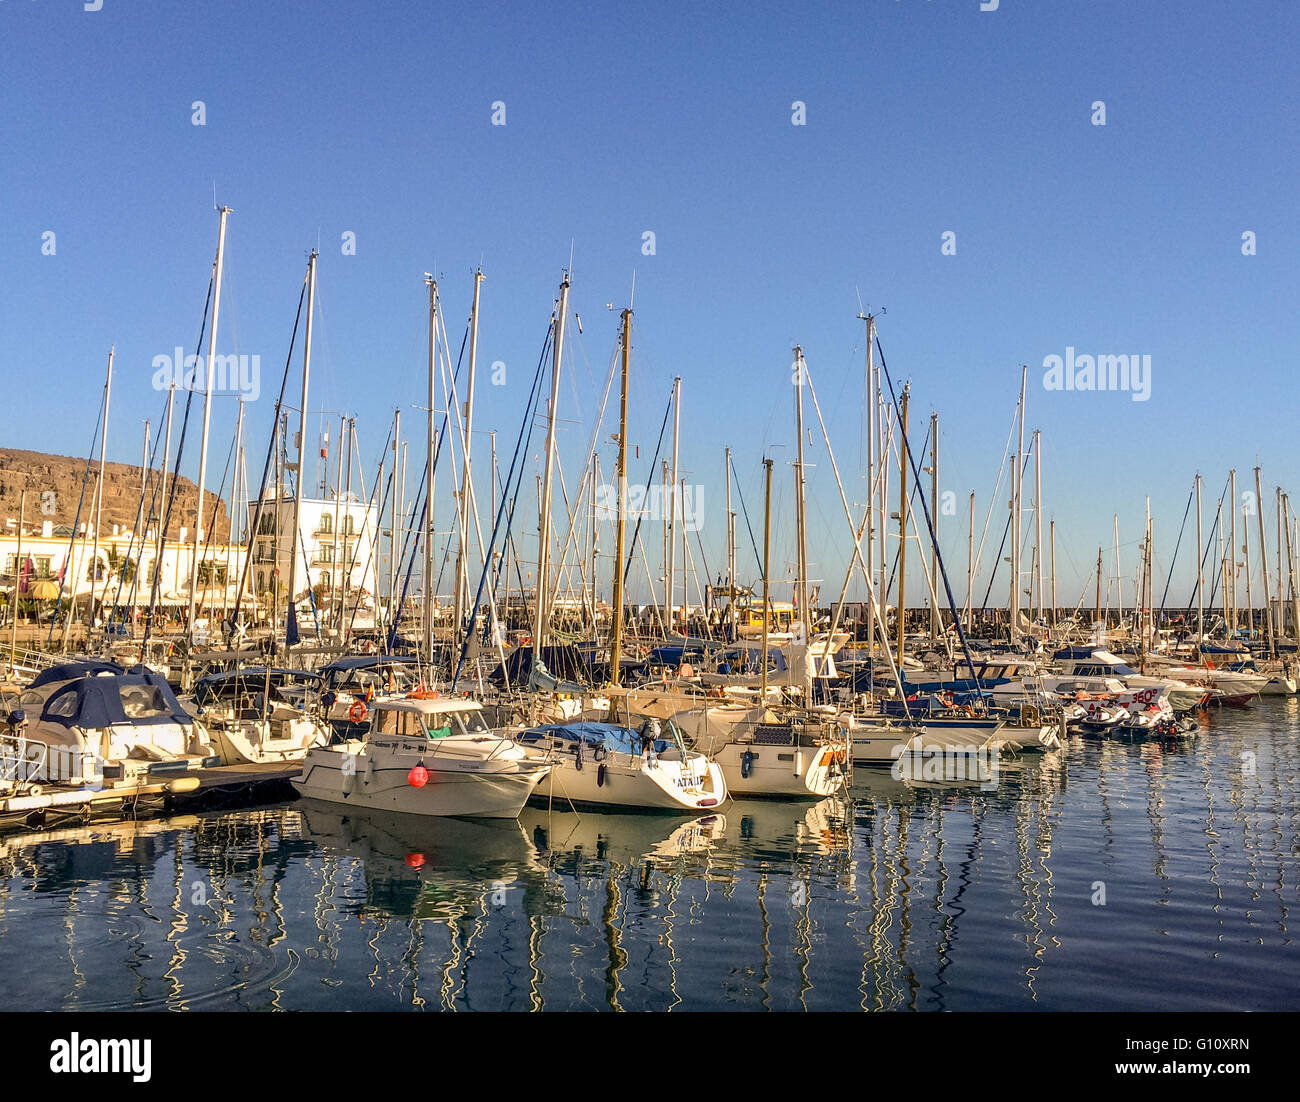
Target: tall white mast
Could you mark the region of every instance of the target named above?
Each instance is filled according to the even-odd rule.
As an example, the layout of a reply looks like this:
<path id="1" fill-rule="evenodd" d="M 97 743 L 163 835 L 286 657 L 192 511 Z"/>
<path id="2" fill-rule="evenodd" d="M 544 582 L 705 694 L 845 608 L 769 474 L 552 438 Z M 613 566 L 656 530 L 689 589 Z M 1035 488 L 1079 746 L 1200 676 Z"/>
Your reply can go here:
<path id="1" fill-rule="evenodd" d="M 623 624 L 623 583 L 625 535 L 625 516 L 627 504 L 627 418 L 630 365 L 630 329 L 632 310 L 626 307 L 621 314 L 621 390 L 616 479 L 618 503 L 612 582 L 612 616 L 610 650 L 610 684 L 617 687 L 620 682 L 621 637 Z"/>
<path id="2" fill-rule="evenodd" d="M 736 519 L 731 500 L 731 449 L 726 447 L 724 460 L 726 484 L 727 562 L 728 592 L 728 619 L 730 628 L 729 637 L 730 641 L 735 641 L 735 525 Z"/>
<path id="3" fill-rule="evenodd" d="M 873 314 L 859 314 L 858 318 L 866 322 L 866 387 L 865 402 L 867 414 L 866 442 L 867 490 L 865 538 L 865 559 L 867 571 L 874 572 L 873 545 L 876 520 L 875 513 L 875 482 L 874 478 L 876 439 L 876 412 L 874 351 L 875 319 Z M 867 617 L 867 646 L 868 662 L 873 661 L 875 638 L 875 616 Z M 884 614 L 882 609 L 882 624 Z"/>
<path id="4" fill-rule="evenodd" d="M 428 348 L 426 500 L 424 542 L 424 558 L 422 574 L 424 645 L 423 652 L 425 662 L 431 661 L 432 654 L 434 585 L 433 572 L 433 546 L 434 526 L 436 433 L 434 424 L 436 371 L 435 367 L 436 323 L 438 304 L 437 281 L 426 272 L 425 279 L 428 290 Z"/>
<path id="5" fill-rule="evenodd" d="M 1203 553 L 1202 534 L 1202 479 L 1198 472 L 1195 478 L 1196 510 L 1196 523 L 1197 541 L 1195 562 L 1196 572 L 1197 630 L 1197 645 L 1198 651 L 1204 636 L 1203 597 L 1203 588 L 1204 578 L 1201 566 Z"/>
<path id="6" fill-rule="evenodd" d="M 974 543 L 975 507 L 976 495 L 972 490 L 969 497 L 968 548 L 968 578 L 964 610 L 966 628 L 969 632 L 971 627 L 974 563 Z"/>
<path id="7" fill-rule="evenodd" d="M 1285 533 L 1288 583 L 1292 608 L 1291 630 L 1293 639 L 1300 639 L 1300 594 L 1297 590 L 1292 531 L 1292 519 L 1289 508 L 1289 493 L 1282 495 L 1283 511 L 1283 529 Z"/>
<path id="8" fill-rule="evenodd" d="M 545 461 L 539 515 L 539 546 L 533 655 L 535 663 L 545 644 L 547 631 L 547 598 L 549 558 L 551 488 L 553 472 L 558 394 L 562 365 L 562 353 L 570 282 L 567 271 L 562 279 L 556 316 L 553 349 L 551 392 L 548 414 Z"/>
<path id="9" fill-rule="evenodd" d="M 458 540 L 456 561 L 453 630 L 458 633 L 467 629 L 463 622 L 468 602 L 467 557 L 469 514 L 469 500 L 471 492 L 471 440 L 475 383 L 480 289 L 484 277 L 480 268 L 475 274 L 470 323 L 470 340 L 467 391 L 464 409 L 463 465 L 461 486 L 458 502 Z"/>
<path id="10" fill-rule="evenodd" d="M 1236 588 L 1237 561 L 1236 557 L 1240 550 L 1237 540 L 1236 515 L 1238 507 L 1235 486 L 1235 468 L 1229 471 L 1228 511 L 1229 523 L 1229 536 L 1228 540 L 1229 554 L 1228 571 L 1224 583 L 1224 591 L 1228 632 L 1230 638 L 1238 626 L 1238 606 Z M 1257 512 L 1261 505 L 1257 497 Z"/>
<path id="11" fill-rule="evenodd" d="M 104 394 L 103 418 L 100 436 L 100 452 L 91 565 L 91 585 L 89 599 L 89 621 L 92 626 L 95 618 L 95 605 L 97 582 L 99 570 L 98 550 L 102 511 L 102 503 L 105 475 L 106 440 L 109 417 L 109 407 L 111 392 L 112 370 L 116 346 L 112 346 L 109 353 Z M 108 580 L 106 575 L 105 582 L 105 593 L 107 593 Z"/>
<path id="12" fill-rule="evenodd" d="M 670 631 L 676 623 L 675 606 L 675 549 L 677 529 L 677 495 L 679 454 L 681 377 L 677 376 L 674 381 L 673 394 L 674 420 L 672 462 L 667 486 L 669 503 L 667 522 L 667 557 L 665 587 L 665 608 Z"/>
<path id="13" fill-rule="evenodd" d="M 931 638 L 938 639 L 941 628 L 941 619 L 937 601 L 939 581 L 938 560 L 938 533 L 940 512 L 938 502 L 938 485 L 939 481 L 938 466 L 938 443 L 939 421 L 937 412 L 932 412 L 930 425 L 931 437 L 931 521 L 933 526 L 932 539 L 930 582 L 936 599 L 931 603 Z"/>
<path id="14" fill-rule="evenodd" d="M 1276 637 L 1273 618 L 1267 557 L 1267 551 L 1262 510 L 1257 504 L 1262 500 L 1261 479 L 1261 468 L 1257 465 L 1254 469 L 1255 474 L 1257 513 L 1260 542 L 1261 566 L 1264 590 L 1265 612 L 1265 621 L 1270 657 L 1276 657 Z"/>
<path id="15" fill-rule="evenodd" d="M 1042 525 L 1041 520 L 1042 510 L 1041 493 L 1042 489 L 1041 476 L 1040 430 L 1034 430 L 1032 443 L 1035 459 L 1035 502 L 1034 506 L 1035 520 L 1035 595 L 1038 620 L 1043 620 L 1042 551 Z"/>
<path id="16" fill-rule="evenodd" d="M 308 411 L 309 376 L 312 343 L 317 251 L 313 249 L 309 255 L 307 309 L 305 326 L 303 370 L 301 390 L 294 505 L 292 519 L 288 591 L 289 608 L 293 610 L 296 602 L 296 584 L 300 542 L 301 510 L 305 469 L 306 419 Z M 310 588 L 310 576 L 307 581 Z"/>
<path id="17" fill-rule="evenodd" d="M 802 623 L 805 642 L 811 639 L 812 625 L 808 607 L 807 560 L 803 410 L 803 391 L 805 383 L 804 357 L 800 347 L 796 346 L 794 350 L 796 373 L 796 426 L 797 442 L 795 478 L 796 522 L 796 560 L 797 572 L 795 584 L 795 595 L 799 618 Z M 805 702 L 810 701 L 811 669 L 805 657 Z"/>
<path id="18" fill-rule="evenodd" d="M 216 346 L 224 263 L 224 245 L 228 215 L 232 209 L 222 206 L 219 210 L 219 236 L 215 264 L 212 316 L 209 330 L 203 408 L 203 416 L 194 531 L 193 536 L 194 544 L 188 601 L 187 630 L 192 638 L 199 570 L 200 546 L 203 518 L 211 408 L 211 393 L 214 379 Z"/>
<path id="19" fill-rule="evenodd" d="M 1117 593 L 1117 619 L 1116 624 L 1117 630 L 1122 623 L 1124 606 L 1123 593 L 1123 581 L 1120 560 L 1118 522 L 1117 514 L 1113 514 L 1113 527 L 1115 574 Z"/>
<path id="20" fill-rule="evenodd" d="M 1020 607 L 1022 508 L 1022 494 L 1027 372 L 1027 366 L 1022 366 L 1022 378 L 1018 408 L 1018 445 L 1013 469 L 1011 573 L 1010 639 L 1013 647 L 1017 638 Z"/>
<path id="21" fill-rule="evenodd" d="M 400 554 L 399 530 L 401 517 L 401 505 L 400 501 L 402 469 L 399 465 L 400 407 L 394 414 L 394 432 L 390 526 L 390 541 L 388 595 L 388 617 L 390 631 L 396 623 L 393 612 L 396 581 L 397 560 Z"/>

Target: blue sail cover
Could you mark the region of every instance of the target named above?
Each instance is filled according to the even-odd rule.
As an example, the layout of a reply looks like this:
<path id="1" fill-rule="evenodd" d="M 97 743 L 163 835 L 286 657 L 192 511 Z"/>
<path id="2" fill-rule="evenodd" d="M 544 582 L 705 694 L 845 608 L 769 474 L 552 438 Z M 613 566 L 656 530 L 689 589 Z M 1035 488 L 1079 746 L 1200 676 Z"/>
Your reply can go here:
<path id="1" fill-rule="evenodd" d="M 579 722 L 568 724 L 551 724 L 531 729 L 519 736 L 519 741 L 526 743 L 537 742 L 545 738 L 558 738 L 581 742 L 592 748 L 603 747 L 609 751 L 636 755 L 642 752 L 641 736 L 636 730 L 618 725 L 594 722 Z M 668 740 L 660 739 L 654 742 L 655 753 L 667 752 L 671 744 Z"/>
<path id="2" fill-rule="evenodd" d="M 143 666 L 137 666 L 121 673 L 108 672 L 80 677 L 54 692 L 44 705 L 41 720 L 69 727 L 101 728 L 116 724 L 143 725 L 171 724 L 192 725 L 195 721 L 183 709 L 165 679 Z"/>
<path id="3" fill-rule="evenodd" d="M 49 667 L 42 671 L 29 683 L 28 688 L 35 688 L 55 682 L 68 681 L 105 672 L 117 674 L 125 673 L 125 667 L 109 661 L 91 660 L 80 660 Z"/>

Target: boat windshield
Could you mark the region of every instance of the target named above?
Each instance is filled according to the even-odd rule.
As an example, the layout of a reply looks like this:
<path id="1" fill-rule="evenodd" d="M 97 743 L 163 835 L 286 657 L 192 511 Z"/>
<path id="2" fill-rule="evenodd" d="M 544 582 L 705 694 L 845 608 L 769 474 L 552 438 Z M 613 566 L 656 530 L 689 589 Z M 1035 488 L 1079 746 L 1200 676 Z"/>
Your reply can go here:
<path id="1" fill-rule="evenodd" d="M 430 739 L 438 739 L 456 735 L 478 735 L 490 733 L 481 711 L 475 709 L 462 712 L 448 712 L 434 713 L 425 717 L 425 732 Z"/>

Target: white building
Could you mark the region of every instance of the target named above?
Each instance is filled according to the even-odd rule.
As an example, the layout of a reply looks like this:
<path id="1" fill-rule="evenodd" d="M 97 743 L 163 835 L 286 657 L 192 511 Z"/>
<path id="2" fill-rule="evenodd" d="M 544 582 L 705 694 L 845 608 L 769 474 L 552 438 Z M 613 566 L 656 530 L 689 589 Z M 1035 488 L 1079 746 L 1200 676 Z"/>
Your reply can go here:
<path id="1" fill-rule="evenodd" d="M 20 538 L 17 521 L 10 518 L 0 532 L 0 590 L 8 604 L 17 586 L 22 600 L 54 603 L 57 598 L 83 606 L 93 594 L 96 605 L 103 608 L 147 607 L 152 599 L 169 608 L 188 607 L 195 549 L 191 535 L 182 527 L 179 538 L 165 541 L 160 551 L 156 531 L 147 530 L 142 537 L 118 525 L 100 533 L 96 542 L 93 525 L 82 525 L 75 539 L 71 528 L 46 521 L 38 526 L 25 526 Z M 245 560 L 245 547 L 224 544 L 202 545 L 196 598 L 197 616 L 205 616 L 210 609 L 232 605 Z M 245 605 L 250 611 L 251 588 L 245 588 Z"/>
<path id="2" fill-rule="evenodd" d="M 310 588 L 332 597 L 355 599 L 358 590 L 372 599 L 375 593 L 376 564 L 374 555 L 378 508 L 346 492 L 333 498 L 303 498 L 299 520 L 299 548 L 295 576 L 296 598 L 303 599 Z M 256 521 L 251 582 L 258 593 L 271 593 L 278 586 L 288 592 L 294 508 L 293 495 L 263 498 L 261 516 Z M 250 531 L 259 505 L 254 500 L 248 505 Z"/>

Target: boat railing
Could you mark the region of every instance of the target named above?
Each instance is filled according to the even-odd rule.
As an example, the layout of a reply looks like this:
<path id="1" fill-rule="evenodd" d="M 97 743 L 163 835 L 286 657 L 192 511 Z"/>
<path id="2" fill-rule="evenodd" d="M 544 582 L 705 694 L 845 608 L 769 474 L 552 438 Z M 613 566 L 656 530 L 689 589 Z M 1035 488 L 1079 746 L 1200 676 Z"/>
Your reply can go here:
<path id="1" fill-rule="evenodd" d="M 30 739 L 21 734 L 2 734 L 0 738 L 0 782 L 19 784 L 48 776 L 49 746 L 46 742 Z"/>

